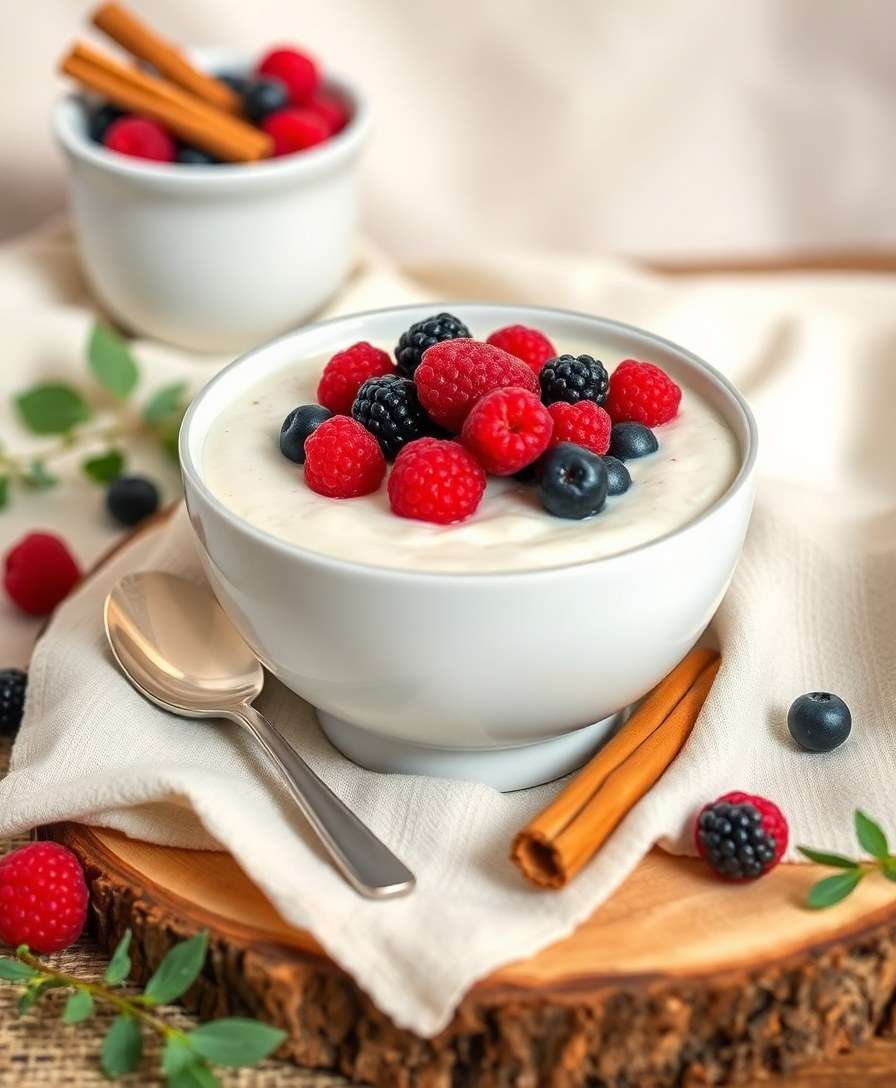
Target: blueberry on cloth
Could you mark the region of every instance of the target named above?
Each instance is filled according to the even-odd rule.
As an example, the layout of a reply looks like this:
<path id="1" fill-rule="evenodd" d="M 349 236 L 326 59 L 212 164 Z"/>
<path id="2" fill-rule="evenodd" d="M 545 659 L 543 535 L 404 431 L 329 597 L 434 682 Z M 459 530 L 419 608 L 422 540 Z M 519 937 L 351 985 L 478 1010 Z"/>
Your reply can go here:
<path id="1" fill-rule="evenodd" d="M 622 422 L 613 425 L 609 449 L 610 455 L 623 461 L 638 458 L 649 455 L 657 451 L 659 447 L 658 441 L 653 431 L 642 424 L 634 422 Z"/>
<path id="2" fill-rule="evenodd" d="M 802 695 L 794 701 L 788 712 L 787 721 L 789 730 L 796 743 L 806 750 L 816 752 L 829 752 L 841 745 L 850 734 L 852 721 L 850 711 L 846 703 L 837 695 L 825 692 L 813 692 Z"/>
<path id="3" fill-rule="evenodd" d="M 573 443 L 561 443 L 546 452 L 540 460 L 538 489 L 543 508 L 555 516 L 571 519 L 582 519 L 600 511 L 605 503 L 608 487 L 608 472 L 601 456 Z"/>

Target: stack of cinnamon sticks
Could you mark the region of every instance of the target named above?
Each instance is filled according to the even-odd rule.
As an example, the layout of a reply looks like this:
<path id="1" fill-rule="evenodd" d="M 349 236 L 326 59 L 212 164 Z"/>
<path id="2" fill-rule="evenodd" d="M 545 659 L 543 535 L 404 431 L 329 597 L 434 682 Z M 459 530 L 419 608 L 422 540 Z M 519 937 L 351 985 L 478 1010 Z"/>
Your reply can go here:
<path id="1" fill-rule="evenodd" d="M 179 138 L 229 162 L 250 162 L 269 157 L 273 150 L 270 136 L 237 117 L 240 107 L 239 97 L 230 87 L 196 68 L 176 47 L 159 36 L 120 4 L 106 2 L 93 15 L 94 24 L 137 58 L 150 63 L 161 74 L 154 76 L 134 66 L 122 63 L 87 44 L 77 43 L 62 60 L 61 70 L 76 80 L 84 89 L 98 94 L 119 108 L 144 115 L 161 123 Z"/>
<path id="2" fill-rule="evenodd" d="M 676 757 L 689 736 L 718 671 L 721 659 L 714 650 L 697 649 L 692 652 L 649 694 L 632 717 L 546 809 L 516 835 L 510 856 L 528 880 L 541 887 L 559 888 L 565 885 L 594 855 L 633 806 L 646 794 Z"/>

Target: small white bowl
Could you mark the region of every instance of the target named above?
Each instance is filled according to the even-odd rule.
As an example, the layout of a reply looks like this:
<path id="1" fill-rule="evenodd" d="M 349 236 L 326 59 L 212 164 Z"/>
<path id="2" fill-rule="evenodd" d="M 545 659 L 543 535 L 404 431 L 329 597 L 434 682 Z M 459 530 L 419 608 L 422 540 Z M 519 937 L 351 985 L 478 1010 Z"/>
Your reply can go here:
<path id="1" fill-rule="evenodd" d="M 509 790 L 546 781 L 581 765 L 612 728 L 617 714 L 654 686 L 695 644 L 721 600 L 740 553 L 753 504 L 757 437 L 752 412 L 728 380 L 686 350 L 638 329 L 583 314 L 521 306 L 443 303 L 390 309 L 335 319 L 294 332 L 243 356 L 211 381 L 192 403 L 181 430 L 180 453 L 187 505 L 207 575 L 223 606 L 266 666 L 284 683 L 315 706 L 325 732 L 350 758 L 370 768 L 468 778 Z M 361 339 L 390 346 L 411 323 L 446 308 L 478 331 L 516 323 L 537 326 L 557 344 L 598 342 L 616 357 L 652 359 L 719 410 L 739 442 L 742 465 L 733 483 L 715 504 L 682 528 L 622 554 L 551 569 L 491 574 L 424 573 L 381 568 L 327 557 L 278 540 L 245 521 L 218 501 L 203 480 L 203 450 L 209 429 L 222 409 L 247 393 L 254 383 L 303 359 L 320 356 Z"/>
<path id="2" fill-rule="evenodd" d="M 335 293 L 349 269 L 357 219 L 356 166 L 368 129 L 367 107 L 356 90 L 339 79 L 327 83 L 348 102 L 352 115 L 345 129 L 322 145 L 300 153 L 254 164 L 195 166 L 154 163 L 110 152 L 88 138 L 83 98 L 74 95 L 63 98 L 55 107 L 52 126 L 69 164 L 71 204 L 82 262 L 94 292 L 112 315 L 129 329 L 197 351 L 238 351 L 304 321 Z M 212 70 L 239 71 L 247 67 L 246 57 L 210 51 L 199 54 Z"/>

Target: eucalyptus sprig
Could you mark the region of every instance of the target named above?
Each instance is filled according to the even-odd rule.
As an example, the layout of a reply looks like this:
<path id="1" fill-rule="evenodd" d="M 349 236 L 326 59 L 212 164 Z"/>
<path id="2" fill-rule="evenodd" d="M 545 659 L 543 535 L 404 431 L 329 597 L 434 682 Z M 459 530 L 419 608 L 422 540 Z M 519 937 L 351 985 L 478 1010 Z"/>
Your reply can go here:
<path id="1" fill-rule="evenodd" d="M 0 958 L 0 979 L 25 986 L 18 1005 L 19 1014 L 27 1013 L 50 989 L 65 988 L 72 990 L 62 1009 L 61 1018 L 64 1024 L 78 1024 L 92 1017 L 97 1003 L 113 1006 L 118 1011 L 101 1046 L 100 1066 L 107 1077 L 116 1078 L 134 1070 L 141 1060 L 144 1028 L 160 1034 L 164 1040 L 161 1062 L 169 1088 L 214 1088 L 220 1083 L 211 1065 L 237 1067 L 253 1065 L 267 1057 L 287 1036 L 283 1031 L 249 1018 L 229 1018 L 209 1021 L 187 1032 L 174 1027 L 155 1011 L 158 1006 L 171 1003 L 183 995 L 196 980 L 206 958 L 208 936 L 204 931 L 170 948 L 141 994 L 129 996 L 119 990 L 132 970 L 129 950 L 131 931 L 127 930 L 111 957 L 102 982 L 94 982 L 57 970 L 33 956 L 24 944 L 16 950 L 16 958 Z"/>
<path id="2" fill-rule="evenodd" d="M 51 439 L 35 451 L 18 454 L 5 449 L 0 442 L 0 510 L 9 502 L 14 484 L 30 490 L 47 490 L 59 481 L 50 466 L 81 451 L 80 470 L 95 483 L 106 484 L 122 474 L 126 464 L 126 443 L 140 435 L 157 441 L 172 458 L 176 459 L 177 434 L 187 404 L 187 383 L 178 381 L 158 388 L 140 407 L 131 401 L 139 379 L 139 367 L 125 340 L 109 327 L 98 322 L 92 328 L 85 351 L 91 377 L 113 401 L 99 415 L 81 390 L 68 383 L 55 381 L 41 382 L 12 397 L 21 423 L 33 434 Z"/>
<path id="3" fill-rule="evenodd" d="M 816 909 L 823 909 L 844 900 L 869 874 L 879 873 L 889 880 L 896 882 L 896 855 L 891 854 L 886 834 L 877 823 L 860 810 L 856 810 L 854 818 L 857 838 L 861 847 L 874 860 L 866 861 L 854 859 L 838 854 L 801 846 L 796 847 L 800 853 L 809 860 L 818 864 L 835 868 L 841 871 L 815 883 L 808 893 L 807 906 Z"/>

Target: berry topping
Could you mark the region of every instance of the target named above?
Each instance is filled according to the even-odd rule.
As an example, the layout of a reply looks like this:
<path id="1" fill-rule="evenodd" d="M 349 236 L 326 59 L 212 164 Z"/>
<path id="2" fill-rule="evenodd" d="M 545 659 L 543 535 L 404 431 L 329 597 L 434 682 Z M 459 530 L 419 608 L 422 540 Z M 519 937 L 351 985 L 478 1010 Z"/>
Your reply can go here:
<path id="1" fill-rule="evenodd" d="M 443 312 L 415 323 L 401 336 L 395 350 L 395 356 L 399 372 L 408 377 L 413 377 L 425 351 L 437 343 L 460 338 L 471 338 L 471 333 L 465 324 L 453 315 Z"/>
<path id="2" fill-rule="evenodd" d="M 24 708 L 25 695 L 27 683 L 27 674 L 22 670 L 15 668 L 0 669 L 0 732 L 12 733 L 16 731 L 21 722 Z"/>
<path id="3" fill-rule="evenodd" d="M 387 485 L 391 510 L 398 516 L 442 524 L 448 524 L 461 521 L 473 514 L 478 506 L 486 486 L 485 473 L 469 452 L 459 442 L 427 437 L 408 444 L 399 453 Z"/>
<path id="4" fill-rule="evenodd" d="M 805 749 L 814 752 L 829 752 L 841 745 L 850 734 L 852 721 L 850 711 L 846 703 L 839 696 L 826 692 L 812 692 L 801 696 L 793 702 L 788 712 L 787 721 L 789 730 L 796 743 Z"/>
<path id="5" fill-rule="evenodd" d="M 104 104 L 97 107 L 89 113 L 87 126 L 90 138 L 98 143 L 103 143 L 106 132 L 112 123 L 125 115 L 121 109 L 110 104 Z"/>
<path id="6" fill-rule="evenodd" d="M 149 480 L 140 476 L 122 476 L 113 481 L 108 488 L 106 496 L 106 505 L 109 512 L 118 522 L 125 526 L 133 526 L 156 512 L 159 506 L 159 493 L 157 487 Z"/>
<path id="7" fill-rule="evenodd" d="M 334 355 L 325 366 L 317 390 L 319 403 L 335 414 L 349 414 L 361 385 L 370 378 L 395 373 L 395 367 L 388 353 L 363 340 Z"/>
<path id="8" fill-rule="evenodd" d="M 582 519 L 599 512 L 604 506 L 608 490 L 608 474 L 602 458 L 588 450 L 570 443 L 563 443 L 549 449 L 538 465 L 538 488 L 542 504 L 547 511 L 555 516 L 570 519 Z"/>
<path id="9" fill-rule="evenodd" d="M 330 134 L 327 124 L 319 115 L 308 109 L 288 108 L 268 115 L 259 126 L 273 139 L 273 155 L 279 157 L 305 150 L 325 141 Z"/>
<path id="10" fill-rule="evenodd" d="M 32 843 L 15 849 L 0 860 L 0 941 L 13 947 L 26 943 L 32 951 L 47 953 L 59 951 L 69 946 L 80 936 L 86 922 L 88 902 L 88 890 L 80 863 L 73 852 L 56 843 L 47 841 Z"/>
<path id="11" fill-rule="evenodd" d="M 350 115 L 348 107 L 344 101 L 334 93 L 323 90 L 316 93 L 307 104 L 308 109 L 317 114 L 328 124 L 331 136 L 341 131 L 349 121 Z"/>
<path id="12" fill-rule="evenodd" d="M 258 66 L 256 74 L 280 80 L 287 87 L 290 103 L 294 106 L 304 106 L 312 97 L 319 87 L 320 78 L 316 64 L 309 56 L 289 47 L 282 47 L 268 52 Z"/>
<path id="13" fill-rule="evenodd" d="M 557 401 L 551 404 L 548 409 L 553 420 L 554 430 L 551 444 L 556 445 L 562 442 L 568 442 L 584 447 L 599 455 L 605 454 L 609 447 L 612 424 L 609 416 L 605 410 L 592 401 L 584 400 L 573 404 L 563 401 Z"/>
<path id="14" fill-rule="evenodd" d="M 215 74 L 215 78 L 229 87 L 239 95 L 242 95 L 248 82 L 247 77 L 233 72 L 221 72 Z"/>
<path id="15" fill-rule="evenodd" d="M 243 108 L 248 118 L 255 124 L 259 124 L 269 115 L 287 108 L 290 104 L 289 93 L 285 85 L 281 80 L 272 78 L 261 78 L 249 82 L 246 86 L 243 93 Z"/>
<path id="16" fill-rule="evenodd" d="M 611 377 L 606 407 L 614 422 L 634 421 L 652 428 L 667 422 L 677 414 L 681 398 L 681 388 L 662 370 L 653 364 L 629 359 L 620 363 Z"/>
<path id="17" fill-rule="evenodd" d="M 512 475 L 533 462 L 543 453 L 551 439 L 553 426 L 550 414 L 535 393 L 519 387 L 508 387 L 494 390 L 481 398 L 472 408 L 463 425 L 461 440 L 487 472 L 499 476 Z"/>
<path id="18" fill-rule="evenodd" d="M 333 413 L 326 408 L 316 404 L 295 407 L 287 416 L 282 424 L 279 441 L 281 453 L 292 462 L 302 465 L 305 461 L 305 441 L 324 421 L 332 417 Z"/>
<path id="19" fill-rule="evenodd" d="M 588 355 L 575 356 L 564 354 L 547 361 L 542 368 L 539 375 L 543 400 L 547 405 L 559 401 L 574 403 L 584 400 L 591 400 L 602 406 L 606 399 L 609 380 L 606 369 L 601 362 Z"/>
<path id="20" fill-rule="evenodd" d="M 162 125 L 149 118 L 127 115 L 112 122 L 105 131 L 103 142 L 105 147 L 125 155 L 161 162 L 173 162 L 176 154 L 176 144 L 174 139 Z"/>
<path id="21" fill-rule="evenodd" d="M 64 542 L 58 536 L 43 532 L 36 532 L 26 535 L 5 556 L 4 587 L 11 600 L 24 612 L 35 615 L 46 615 L 64 599 L 81 577 L 79 568 Z"/>
<path id="22" fill-rule="evenodd" d="M 615 423 L 612 428 L 609 449 L 609 453 L 623 461 L 647 456 L 657 451 L 660 446 L 655 435 L 648 427 L 636 422 Z"/>
<path id="23" fill-rule="evenodd" d="M 786 850 L 788 839 L 788 827 L 785 817 L 775 804 L 761 797 L 735 791 L 724 795 L 702 809 L 698 817 L 695 832 L 695 842 L 699 854 L 718 874 L 728 880 L 739 881 L 755 879 L 770 871 L 779 861 Z"/>
<path id="24" fill-rule="evenodd" d="M 545 335 L 538 330 L 521 325 L 511 325 L 497 330 L 488 337 L 486 342 L 502 349 L 520 359 L 538 373 L 548 360 L 556 356 L 555 348 Z"/>
<path id="25" fill-rule="evenodd" d="M 538 380 L 532 369 L 513 356 L 491 345 L 469 339 L 455 339 L 439 343 L 428 349 L 414 376 L 422 405 L 432 419 L 451 433 L 459 432 L 468 412 L 481 397 L 495 389 L 514 385 L 538 394 Z"/>
<path id="26" fill-rule="evenodd" d="M 433 435 L 436 429 L 420 405 L 415 382 L 395 374 L 387 374 L 379 377 L 370 378 L 361 385 L 351 410 L 352 416 L 366 428 L 378 441 L 387 459 L 394 459 L 403 446 L 421 437 Z"/>
<path id="27" fill-rule="evenodd" d="M 386 462 L 377 440 L 355 420 L 340 414 L 322 422 L 305 441 L 305 480 L 310 489 L 329 498 L 349 498 L 370 494 L 378 489 L 386 472 Z"/>
<path id="28" fill-rule="evenodd" d="M 614 456 L 606 455 L 603 459 L 608 474 L 608 496 L 615 496 L 625 493 L 630 487 L 632 482 L 630 473 L 624 463 Z"/>
<path id="29" fill-rule="evenodd" d="M 178 149 L 176 156 L 176 162 L 185 165 L 212 165 L 216 164 L 220 161 L 209 153 L 199 148 L 191 146 L 183 146 Z"/>

